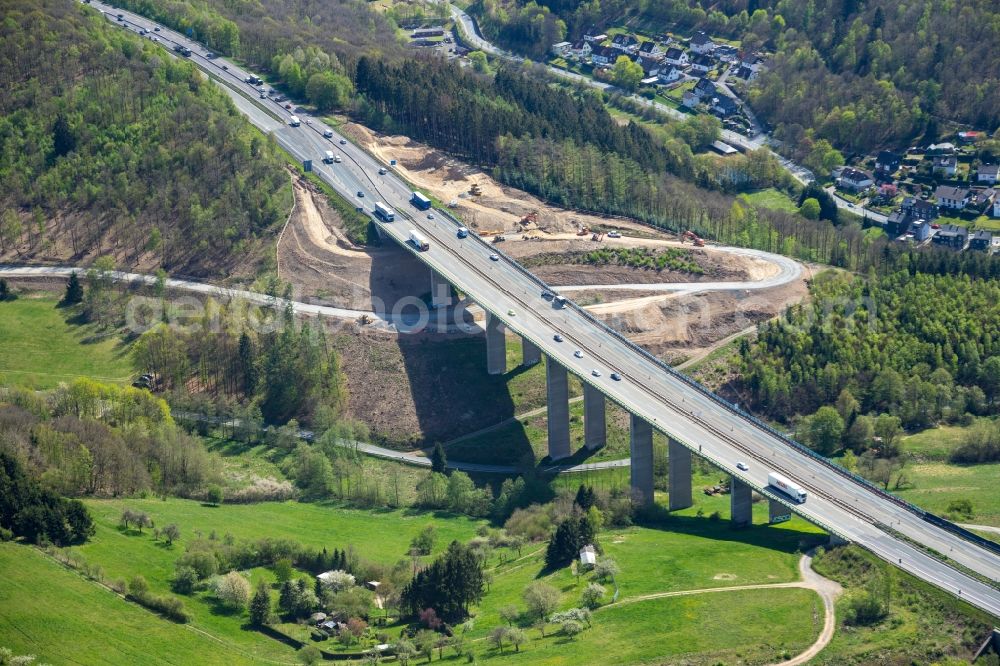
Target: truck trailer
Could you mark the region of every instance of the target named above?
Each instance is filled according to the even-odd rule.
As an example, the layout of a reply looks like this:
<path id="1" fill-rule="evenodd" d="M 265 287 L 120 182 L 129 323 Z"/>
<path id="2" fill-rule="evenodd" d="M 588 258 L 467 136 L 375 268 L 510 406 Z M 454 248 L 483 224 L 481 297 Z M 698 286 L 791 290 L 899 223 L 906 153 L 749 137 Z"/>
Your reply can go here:
<path id="1" fill-rule="evenodd" d="M 393 222 L 395 218 L 395 214 L 393 210 L 381 202 L 376 202 L 374 205 L 374 214 L 385 222 Z"/>
<path id="2" fill-rule="evenodd" d="M 411 194 L 411 203 L 420 210 L 427 210 L 430 208 L 432 203 L 430 199 L 418 191 L 413 191 Z"/>
<path id="3" fill-rule="evenodd" d="M 804 503 L 807 498 L 807 493 L 802 487 L 777 472 L 770 472 L 768 475 L 768 484 L 791 498 L 798 503 Z"/>
<path id="4" fill-rule="evenodd" d="M 295 115 L 290 116 L 290 117 L 288 122 L 290 126 L 295 127 L 299 127 L 301 123 L 300 119 Z"/>
<path id="5" fill-rule="evenodd" d="M 427 251 L 429 248 L 429 244 L 425 237 L 416 230 L 414 229 L 410 229 L 409 234 L 409 241 L 420 251 Z"/>

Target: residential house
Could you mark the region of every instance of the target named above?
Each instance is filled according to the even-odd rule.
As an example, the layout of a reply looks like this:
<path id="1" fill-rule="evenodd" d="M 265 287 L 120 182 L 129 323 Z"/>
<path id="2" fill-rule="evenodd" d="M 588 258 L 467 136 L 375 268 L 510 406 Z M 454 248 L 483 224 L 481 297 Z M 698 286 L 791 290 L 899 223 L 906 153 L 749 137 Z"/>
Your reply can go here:
<path id="1" fill-rule="evenodd" d="M 618 34 L 613 39 L 611 43 L 611 48 L 615 49 L 623 53 L 629 53 L 633 54 L 637 51 L 639 42 L 633 35 Z"/>
<path id="2" fill-rule="evenodd" d="M 656 42 L 647 40 L 640 43 L 638 50 L 639 54 L 645 57 L 653 57 L 662 55 L 663 51 Z"/>
<path id="3" fill-rule="evenodd" d="M 657 77 L 664 66 L 663 61 L 659 58 L 652 56 L 636 56 L 636 62 L 642 67 L 646 77 Z"/>
<path id="4" fill-rule="evenodd" d="M 733 72 L 732 76 L 742 79 L 749 82 L 755 80 L 758 76 L 758 71 L 749 67 L 741 65 Z"/>
<path id="5" fill-rule="evenodd" d="M 661 82 L 666 83 L 671 83 L 681 79 L 683 76 L 683 72 L 675 66 L 663 65 L 660 70 L 659 75 Z"/>
<path id="6" fill-rule="evenodd" d="M 969 249 L 972 250 L 989 252 L 991 249 L 993 241 L 993 234 L 984 230 L 980 230 L 973 233 L 969 240 Z"/>
<path id="7" fill-rule="evenodd" d="M 593 64 L 598 65 L 609 65 L 614 63 L 615 61 L 622 53 L 610 47 L 598 47 L 592 54 L 591 59 Z"/>
<path id="8" fill-rule="evenodd" d="M 846 167 L 841 173 L 837 181 L 839 187 L 855 192 L 860 192 L 874 185 L 874 181 L 868 173 L 862 170 L 857 169 L 850 167 Z"/>
<path id="9" fill-rule="evenodd" d="M 982 133 L 978 131 L 962 131 L 957 134 L 959 141 L 963 143 L 973 143 L 977 141 L 981 138 Z"/>
<path id="10" fill-rule="evenodd" d="M 911 224 L 908 233 L 912 233 L 914 240 L 918 242 L 922 242 L 927 240 L 930 237 L 932 229 L 930 223 L 924 220 L 917 220 Z"/>
<path id="11" fill-rule="evenodd" d="M 581 60 L 585 60 L 590 57 L 592 50 L 591 43 L 584 40 L 579 40 L 570 47 L 569 55 Z"/>
<path id="12" fill-rule="evenodd" d="M 736 100 L 724 94 L 721 94 L 715 98 L 711 109 L 721 116 L 726 117 L 738 114 L 740 110 L 740 106 Z"/>
<path id="13" fill-rule="evenodd" d="M 712 55 L 723 62 L 735 62 L 738 58 L 739 52 L 736 47 L 729 45 L 717 45 Z"/>
<path id="14" fill-rule="evenodd" d="M 670 47 L 667 51 L 664 57 L 666 63 L 680 67 L 686 66 L 689 61 L 689 57 L 686 51 L 677 47 Z"/>
<path id="15" fill-rule="evenodd" d="M 979 165 L 977 173 L 977 182 L 991 184 L 996 184 L 998 181 L 998 175 L 1000 175 L 1000 165 Z"/>
<path id="16" fill-rule="evenodd" d="M 707 35 L 704 31 L 699 31 L 690 39 L 689 46 L 690 50 L 698 54 L 706 54 L 711 52 L 715 49 L 716 45 Z"/>
<path id="17" fill-rule="evenodd" d="M 989 188 L 984 189 L 971 189 L 969 200 L 967 207 L 987 215 L 993 203 L 996 196 L 996 190 Z"/>
<path id="18" fill-rule="evenodd" d="M 901 211 L 913 219 L 924 219 L 930 221 L 936 219 L 939 215 L 939 211 L 935 205 L 927 201 L 914 197 L 906 197 L 901 206 Z"/>
<path id="19" fill-rule="evenodd" d="M 900 167 L 902 163 L 902 157 L 890 151 L 883 150 L 877 155 L 875 163 L 875 170 L 879 175 L 890 176 L 896 172 Z"/>
<path id="20" fill-rule="evenodd" d="M 715 61 L 707 56 L 699 54 L 694 56 L 691 60 L 691 70 L 696 73 L 706 74 L 713 69 L 715 65 Z"/>
<path id="21" fill-rule="evenodd" d="M 1000 197 L 996 197 L 994 201 L 993 208 L 993 212 L 992 216 L 996 218 L 1000 218 Z"/>
<path id="22" fill-rule="evenodd" d="M 936 190 L 934 194 L 938 207 L 956 210 L 962 210 L 968 205 L 971 193 L 969 189 L 946 186 L 939 186 Z"/>
<path id="23" fill-rule="evenodd" d="M 911 224 L 909 215 L 901 210 L 896 210 L 889 215 L 885 226 L 885 232 L 889 237 L 894 238 L 902 234 Z"/>
<path id="24" fill-rule="evenodd" d="M 964 249 L 968 238 L 968 229 L 953 224 L 942 225 L 932 239 L 933 244 L 941 245 L 958 250 Z"/>
<path id="25" fill-rule="evenodd" d="M 573 44 L 567 41 L 564 41 L 553 44 L 551 48 L 551 53 L 558 57 L 564 57 L 568 54 Z"/>
<path id="26" fill-rule="evenodd" d="M 927 149 L 927 154 L 952 154 L 955 152 L 955 148 L 954 144 L 947 142 L 936 144 L 931 144 Z"/>
<path id="27" fill-rule="evenodd" d="M 682 97 L 682 105 L 687 108 L 692 109 L 696 107 L 700 104 L 702 98 L 690 89 L 684 93 Z"/>
<path id="28" fill-rule="evenodd" d="M 952 155 L 941 155 L 943 156 L 938 156 L 933 159 L 933 171 L 937 173 L 942 173 L 948 176 L 954 176 L 957 170 L 957 158 Z"/>
<path id="29" fill-rule="evenodd" d="M 704 78 L 700 78 L 697 82 L 692 91 L 700 98 L 712 97 L 716 95 L 716 87 L 714 83 L 708 79 Z"/>
<path id="30" fill-rule="evenodd" d="M 584 41 L 585 41 L 594 45 L 598 45 L 605 41 L 608 38 L 606 34 L 595 30 L 592 30 L 587 32 L 584 36 Z"/>

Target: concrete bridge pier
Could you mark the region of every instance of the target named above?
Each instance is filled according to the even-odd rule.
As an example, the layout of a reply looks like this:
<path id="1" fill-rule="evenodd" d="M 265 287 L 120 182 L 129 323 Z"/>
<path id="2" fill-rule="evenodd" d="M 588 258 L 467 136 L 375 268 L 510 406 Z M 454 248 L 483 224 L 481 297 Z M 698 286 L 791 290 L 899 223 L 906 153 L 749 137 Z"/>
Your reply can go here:
<path id="1" fill-rule="evenodd" d="M 452 288 L 449 282 L 433 269 L 430 269 L 431 289 L 431 308 L 435 308 L 449 307 L 452 303 Z"/>
<path id="2" fill-rule="evenodd" d="M 546 354 L 547 423 L 548 445 L 549 458 L 554 461 L 569 457 L 571 453 L 568 384 L 568 374 L 566 368 Z"/>
<path id="3" fill-rule="evenodd" d="M 541 362 L 541 352 L 540 348 L 524 336 L 522 336 L 522 367 L 530 367 Z"/>
<path id="4" fill-rule="evenodd" d="M 631 489 L 632 500 L 641 505 L 651 505 L 654 500 L 654 485 L 652 427 L 650 423 L 638 416 L 632 414 L 630 419 Z"/>
<path id="5" fill-rule="evenodd" d="M 686 508 L 692 506 L 692 452 L 673 438 L 668 438 L 669 478 L 669 511 Z"/>
<path id="6" fill-rule="evenodd" d="M 488 373 L 492 375 L 498 375 L 506 373 L 506 356 L 505 327 L 499 318 L 487 312 L 486 317 L 486 327 L 487 359 Z"/>
<path id="7" fill-rule="evenodd" d="M 731 522 L 734 527 L 742 527 L 752 525 L 752 490 L 750 486 L 741 481 L 735 477 L 731 477 Z"/>
<path id="8" fill-rule="evenodd" d="M 606 416 L 606 402 L 604 394 L 589 384 L 584 383 L 583 387 L 584 409 L 585 447 L 589 450 L 594 450 L 603 447 L 607 441 Z"/>

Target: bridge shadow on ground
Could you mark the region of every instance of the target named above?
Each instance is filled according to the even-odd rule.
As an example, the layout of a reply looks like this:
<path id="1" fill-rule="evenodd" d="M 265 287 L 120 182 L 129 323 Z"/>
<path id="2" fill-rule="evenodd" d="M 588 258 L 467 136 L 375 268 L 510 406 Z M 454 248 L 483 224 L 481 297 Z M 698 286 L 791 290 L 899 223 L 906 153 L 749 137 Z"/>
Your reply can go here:
<path id="1" fill-rule="evenodd" d="M 456 308 L 430 310 L 431 321 L 424 330 L 400 333 L 396 339 L 401 367 L 392 370 L 406 375 L 382 376 L 376 371 L 370 372 L 371 390 L 382 390 L 400 410 L 399 418 L 406 424 L 385 433 L 375 433 L 375 438 L 390 446 L 419 446 L 424 448 L 502 421 L 514 415 L 515 405 L 507 383 L 523 371 L 518 367 L 503 375 L 492 376 L 487 373 L 485 337 L 477 326 L 472 333 L 459 330 L 457 324 L 474 324 L 472 316 L 461 309 L 460 321 L 456 322 Z M 410 253 L 387 239 L 379 252 L 374 252 L 370 283 L 373 305 L 391 315 L 401 313 L 409 325 L 422 308 L 417 301 L 426 305 L 430 300 L 430 269 Z M 509 443 L 517 449 L 529 454 L 531 447 L 525 436 Z M 437 324 L 438 318 L 445 318 L 444 327 Z"/>

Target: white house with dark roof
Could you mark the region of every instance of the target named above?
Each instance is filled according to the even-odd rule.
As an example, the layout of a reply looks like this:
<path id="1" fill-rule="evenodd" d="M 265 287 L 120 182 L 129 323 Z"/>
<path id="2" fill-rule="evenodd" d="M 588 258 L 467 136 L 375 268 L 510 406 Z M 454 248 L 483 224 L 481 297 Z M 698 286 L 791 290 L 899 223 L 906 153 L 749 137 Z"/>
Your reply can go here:
<path id="1" fill-rule="evenodd" d="M 846 167 L 841 172 L 837 182 L 839 187 L 856 192 L 860 192 L 874 185 L 874 181 L 870 175 L 865 171 L 850 167 Z"/>
<path id="2" fill-rule="evenodd" d="M 998 172 L 1000 172 L 1000 165 L 979 165 L 977 172 L 977 182 L 989 184 L 996 184 L 998 181 Z"/>
<path id="3" fill-rule="evenodd" d="M 608 65 L 614 63 L 617 58 L 622 55 L 622 52 L 611 48 L 612 47 L 598 47 L 592 54 L 591 59 L 593 64 L 598 65 Z"/>
<path id="4" fill-rule="evenodd" d="M 699 54 L 706 54 L 712 52 L 715 48 L 715 44 L 704 31 L 699 31 L 690 39 L 689 46 L 690 50 Z"/>
<path id="5" fill-rule="evenodd" d="M 971 192 L 969 189 L 946 186 L 939 186 L 936 190 L 934 194 L 935 199 L 939 208 L 947 208 L 955 210 L 959 210 L 964 209 L 969 202 Z"/>
<path id="6" fill-rule="evenodd" d="M 708 57 L 708 56 L 699 54 L 693 57 L 690 62 L 692 71 L 701 74 L 705 74 L 712 70 L 715 65 L 715 61 Z"/>
<path id="7" fill-rule="evenodd" d="M 613 39 L 610 46 L 624 53 L 629 53 L 634 54 L 638 48 L 638 41 L 633 35 L 618 34 Z"/>
<path id="8" fill-rule="evenodd" d="M 957 158 L 952 155 L 941 155 L 943 156 L 938 156 L 933 159 L 933 172 L 942 173 L 949 176 L 955 175 L 957 168 Z"/>
<path id="9" fill-rule="evenodd" d="M 683 77 L 683 72 L 675 66 L 665 65 L 660 68 L 659 77 L 662 83 L 672 83 L 679 80 Z"/>
<path id="10" fill-rule="evenodd" d="M 677 47 L 669 47 L 664 57 L 665 61 L 669 64 L 681 67 L 686 66 L 689 62 L 689 57 L 687 52 L 681 48 Z"/>

